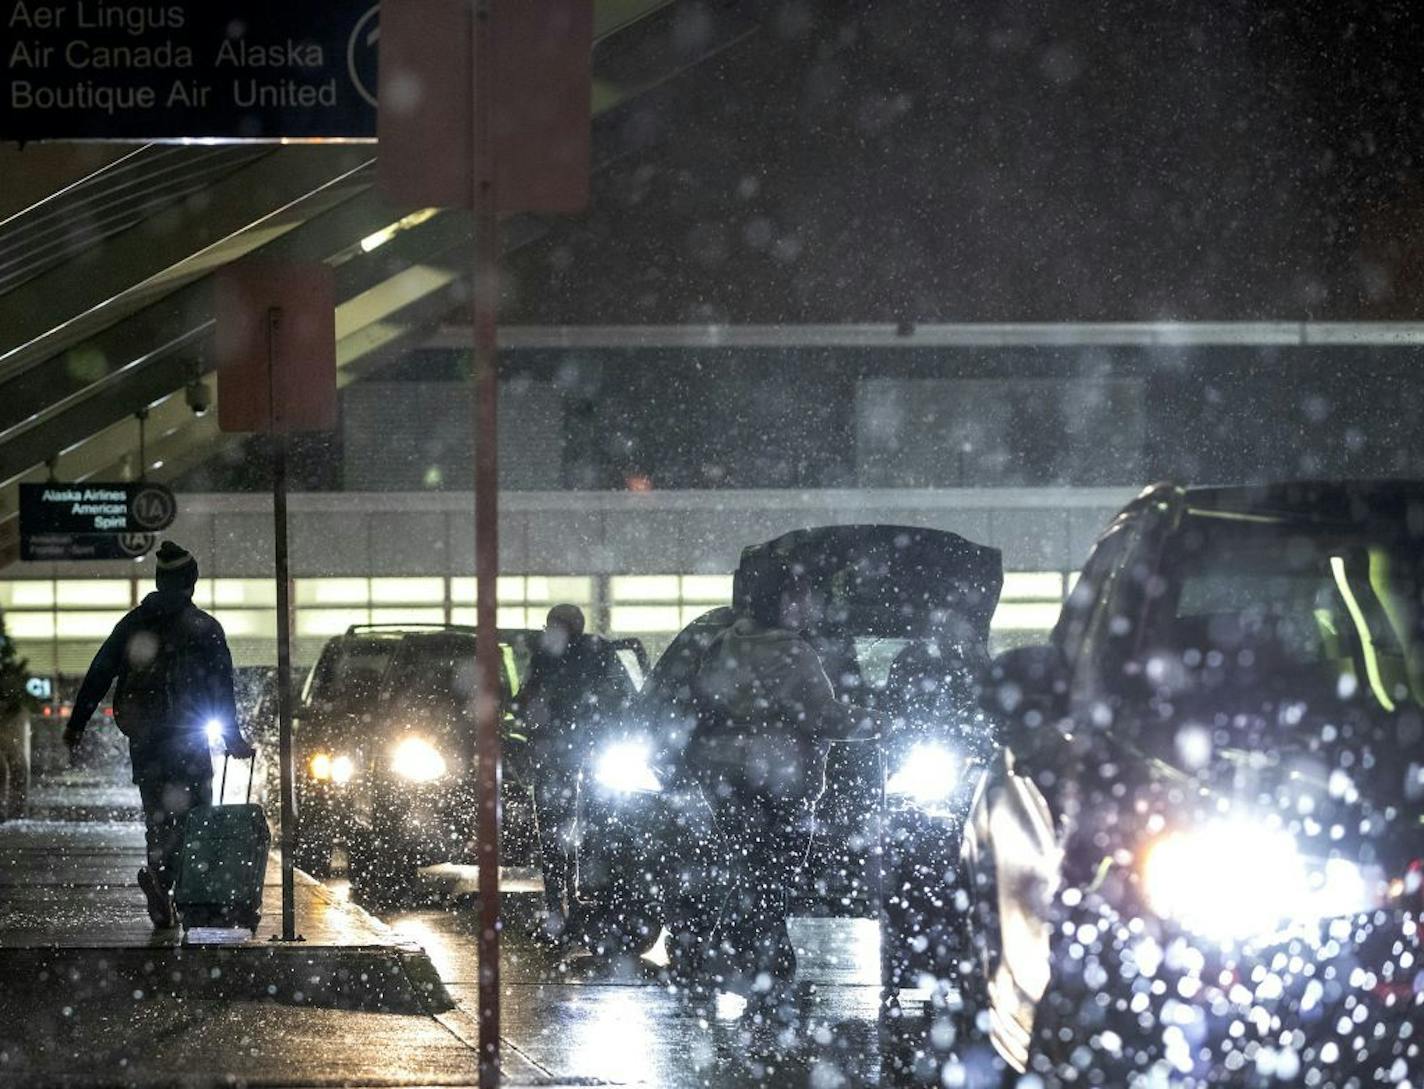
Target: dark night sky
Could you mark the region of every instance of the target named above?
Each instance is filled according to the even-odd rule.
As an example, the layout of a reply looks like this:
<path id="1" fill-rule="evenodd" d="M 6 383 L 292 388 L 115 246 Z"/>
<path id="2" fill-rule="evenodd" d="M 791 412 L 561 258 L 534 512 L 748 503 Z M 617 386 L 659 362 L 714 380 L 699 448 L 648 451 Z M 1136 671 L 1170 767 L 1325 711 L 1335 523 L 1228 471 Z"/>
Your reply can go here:
<path id="1" fill-rule="evenodd" d="M 621 158 L 596 178 L 593 208 L 512 258 L 509 320 L 515 322 L 704 321 L 1299 319 L 1414 318 L 1421 314 L 1424 192 L 1418 162 L 1424 87 L 1424 5 L 1240 0 L 974 3 L 878 0 L 872 3 L 767 3 L 761 33 L 629 107 L 605 129 Z"/>

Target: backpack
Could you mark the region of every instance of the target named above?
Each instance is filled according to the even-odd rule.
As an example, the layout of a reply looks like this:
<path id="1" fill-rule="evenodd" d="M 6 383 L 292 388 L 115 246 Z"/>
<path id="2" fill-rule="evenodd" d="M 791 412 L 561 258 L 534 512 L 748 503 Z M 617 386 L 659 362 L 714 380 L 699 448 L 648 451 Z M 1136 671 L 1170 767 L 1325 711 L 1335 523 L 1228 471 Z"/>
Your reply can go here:
<path id="1" fill-rule="evenodd" d="M 196 648 L 186 626 L 184 611 L 163 619 L 161 625 L 145 625 L 131 637 L 130 647 L 134 640 L 153 639 L 157 644 L 151 656 L 143 655 L 146 660 L 135 664 L 129 650 L 129 663 L 120 682 L 115 701 L 115 721 L 121 733 L 131 741 L 142 743 L 157 734 L 169 732 L 195 712 L 193 685 L 198 676 Z"/>

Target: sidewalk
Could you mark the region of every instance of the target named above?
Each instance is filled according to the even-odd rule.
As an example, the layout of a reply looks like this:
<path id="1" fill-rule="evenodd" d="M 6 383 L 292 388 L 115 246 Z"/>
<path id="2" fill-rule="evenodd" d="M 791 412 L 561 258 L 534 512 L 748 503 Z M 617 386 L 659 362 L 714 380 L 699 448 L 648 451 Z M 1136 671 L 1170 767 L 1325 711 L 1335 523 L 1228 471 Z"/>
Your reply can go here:
<path id="1" fill-rule="evenodd" d="M 281 917 L 280 869 L 274 856 L 269 862 L 263 901 L 263 921 L 255 937 L 245 930 L 193 930 L 183 942 L 178 931 L 153 932 L 134 879 L 144 856 L 142 828 L 133 823 L 25 821 L 0 826 L 0 964 L 13 971 L 27 964 L 41 970 L 99 962 L 122 974 L 128 966 L 138 966 L 147 976 L 164 976 L 168 990 L 191 995 L 324 1002 L 416 1012 L 439 1012 L 450 1005 L 429 958 L 356 906 L 337 899 L 306 875 L 297 872 L 295 905 L 302 943 L 277 943 Z"/>
<path id="2" fill-rule="evenodd" d="M 134 877 L 143 855 L 141 829 L 134 823 L 30 821 L 0 825 L 0 1089 L 48 1086 L 243 1087 L 472 1085 L 476 1080 L 479 995 L 477 876 L 455 866 L 430 874 L 425 896 L 391 916 L 389 926 L 346 901 L 343 882 L 319 885 L 298 874 L 298 923 L 307 943 L 270 944 L 280 919 L 277 866 L 269 868 L 266 913 L 258 936 L 197 933 L 198 945 L 181 946 L 174 934 L 153 935 Z M 873 919 L 792 919 L 803 981 L 816 989 L 799 1007 L 807 1022 L 789 1043 L 776 1031 L 753 1030 L 740 1020 L 734 1002 L 708 1020 L 667 986 L 656 957 L 608 964 L 583 954 L 566 958 L 525 938 L 537 911 L 536 883 L 510 875 L 506 882 L 502 999 L 503 1079 L 507 1086 L 695 1086 L 718 1089 L 771 1085 L 788 1089 L 848 1089 L 884 1085 L 879 1027 L 878 935 Z"/>
<path id="3" fill-rule="evenodd" d="M 280 873 L 275 861 L 268 869 L 263 923 L 255 940 L 247 932 L 195 931 L 184 945 L 176 932 L 154 934 L 134 879 L 143 858 L 143 829 L 127 822 L 22 821 L 0 825 L 0 1066 L 0 1083 L 49 1085 L 269 1083 L 464 1084 L 474 1079 L 474 1053 L 442 1016 L 453 1006 L 427 955 L 363 911 L 298 873 L 297 918 L 304 943 L 282 944 L 268 940 L 280 929 Z"/>
<path id="4" fill-rule="evenodd" d="M 141 819 L 141 807 L 137 789 L 125 776 L 121 779 L 103 769 L 85 769 L 67 768 L 60 771 L 51 771 L 36 777 L 31 785 L 27 808 L 29 817 L 42 820 L 108 820 L 133 822 Z"/>

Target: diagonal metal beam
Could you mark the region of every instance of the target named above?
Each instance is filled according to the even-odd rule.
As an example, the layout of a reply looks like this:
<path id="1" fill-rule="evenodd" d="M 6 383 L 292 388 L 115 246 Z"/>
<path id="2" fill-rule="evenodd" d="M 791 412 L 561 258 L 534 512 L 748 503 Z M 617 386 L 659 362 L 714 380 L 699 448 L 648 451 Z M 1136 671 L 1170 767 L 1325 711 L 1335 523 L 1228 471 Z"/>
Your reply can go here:
<path id="1" fill-rule="evenodd" d="M 0 403 L 7 405 L 7 425 L 0 430 L 0 483 L 46 457 L 69 437 L 101 426 L 114 414 L 135 411 L 135 397 L 123 397 L 123 387 L 144 370 L 162 367 L 173 390 L 211 366 L 205 351 L 212 320 L 211 281 L 204 276 L 87 339 L 84 343 L 0 382 Z M 267 251 L 277 257 L 294 260 L 321 260 L 353 232 L 365 230 L 372 217 L 389 214 L 370 194 L 370 161 L 321 187 L 296 207 L 280 210 L 256 227 L 243 244 L 249 249 L 267 238 Z M 64 416 L 85 403 L 90 414 Z"/>
<path id="2" fill-rule="evenodd" d="M 103 244 L 101 262 L 97 254 L 85 263 L 66 262 L 0 296 L 0 380 L 6 380 L 53 357 L 214 268 L 298 225 L 305 217 L 299 211 L 302 200 L 369 158 L 371 153 L 352 147 L 296 147 L 265 155 L 208 188 L 203 207 L 184 210 L 170 208 L 123 231 Z"/>
<path id="3" fill-rule="evenodd" d="M 33 210 L 48 207 L 55 199 L 93 182 L 116 164 L 146 154 L 147 146 L 137 148 L 120 145 L 47 143 L 26 145 L 0 144 L 0 177 L 7 181 L 0 193 L 0 233 Z"/>
<path id="4" fill-rule="evenodd" d="M 339 296 L 347 300 L 337 318 L 345 335 L 338 354 L 347 365 L 378 363 L 458 305 L 460 299 L 446 290 L 466 264 L 463 251 L 471 238 L 467 215 L 447 211 L 369 254 L 354 243 L 374 227 L 399 217 L 369 191 L 369 163 L 364 163 L 292 212 L 306 214 L 318 200 L 345 205 L 338 212 L 316 217 L 264 247 L 271 257 L 298 260 L 322 259 L 336 251 Z M 104 412 L 132 411 L 153 392 L 149 382 L 125 397 L 121 387 L 141 370 L 162 365 L 174 388 L 209 366 L 204 350 L 210 301 L 201 282 L 184 288 L 137 316 L 91 338 L 80 347 L 9 383 L 0 382 L 0 399 L 12 406 L 14 422 L 0 433 L 0 482 L 49 455 L 56 426 L 61 439 L 101 424 Z M 601 80 L 644 89 L 656 80 L 649 57 L 671 53 L 664 77 L 672 78 L 686 67 L 685 58 L 659 46 L 676 33 L 677 17 L 687 6 L 645 2 L 623 4 L 619 26 L 641 25 L 635 48 L 617 49 L 602 41 L 596 69 Z M 741 20 L 702 40 L 708 56 L 747 32 L 754 24 Z M 512 230 L 514 246 L 529 240 L 543 229 L 538 220 L 524 216 Z M 86 395 L 104 398 L 86 411 L 76 411 L 74 402 Z M 608 110 L 628 96 L 617 96 L 603 106 Z"/>
<path id="5" fill-rule="evenodd" d="M 211 332 L 210 285 L 197 278 L 143 310 L 52 359 L 65 359 L 73 380 L 65 396 L 30 402 L 37 410 L 0 435 L 0 566 L 12 559 L 3 546 L 7 533 L 13 535 L 15 483 L 71 435 L 95 437 L 68 445 L 60 460 L 66 475 L 85 476 L 97 465 L 114 465 L 110 445 L 126 431 L 121 422 L 146 403 L 182 406 L 182 383 L 211 366 L 206 349 Z M 362 163 L 330 186 L 332 198 L 324 211 L 261 240 L 266 255 L 296 259 L 323 259 L 337 266 L 342 357 L 346 374 L 362 373 L 438 324 L 461 299 L 449 292 L 464 264 L 470 226 L 464 213 L 444 212 L 369 251 L 357 243 L 399 219 L 400 212 L 384 207 L 371 189 L 369 163 Z M 595 53 L 596 109 L 603 114 L 755 32 L 757 23 L 728 11 L 720 22 L 705 23 L 706 5 L 690 0 L 603 0 L 597 9 L 603 34 Z M 216 434 L 211 420 L 196 421 L 184 410 L 175 412 L 168 467 L 187 463 L 184 451 L 211 450 Z M 512 220 L 507 244 L 514 248 L 542 234 L 547 226 L 532 216 Z M 717 30 L 688 37 L 681 29 L 694 16 L 701 31 Z M 0 404 L 17 391 L 0 375 Z M 626 45 L 620 41 L 621 32 L 637 26 Z M 210 269 L 230 257 L 214 253 Z M 153 399 L 165 387 L 180 393 Z M 97 359 L 99 374 L 87 372 Z"/>
<path id="6" fill-rule="evenodd" d="M 107 240 L 145 220 L 192 200 L 201 200 L 202 189 L 271 150 L 224 147 L 162 147 L 151 145 L 137 149 L 98 171 L 56 191 L 0 225 L 0 293 L 11 291 L 67 261 L 93 261 L 93 251 Z"/>

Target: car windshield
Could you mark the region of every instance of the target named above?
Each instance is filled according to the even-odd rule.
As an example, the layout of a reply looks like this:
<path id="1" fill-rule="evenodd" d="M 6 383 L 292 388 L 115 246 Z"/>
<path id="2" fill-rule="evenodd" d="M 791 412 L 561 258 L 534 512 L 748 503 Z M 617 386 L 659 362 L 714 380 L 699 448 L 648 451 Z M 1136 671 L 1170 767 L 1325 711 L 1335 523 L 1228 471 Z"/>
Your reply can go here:
<path id="1" fill-rule="evenodd" d="M 860 637 L 855 639 L 855 651 L 861 677 L 865 685 L 872 690 L 883 690 L 890 677 L 893 665 L 899 656 L 917 641 L 906 638 L 882 637 Z"/>
<path id="2" fill-rule="evenodd" d="M 366 710 L 376 697 L 384 671 L 394 655 L 399 642 L 399 637 L 383 636 L 370 637 L 344 636 L 329 643 L 307 680 L 302 696 L 301 708 L 304 715 L 318 714 L 329 715 L 358 714 Z"/>
<path id="3" fill-rule="evenodd" d="M 435 636 L 408 636 L 400 646 L 381 685 L 381 700 L 386 713 L 396 715 L 416 713 L 443 720 L 472 714 L 476 679 L 473 637 L 439 635 Z"/>
<path id="4" fill-rule="evenodd" d="M 1418 702 L 1424 677 L 1424 640 L 1421 611 L 1421 564 L 1417 548 L 1393 543 L 1387 534 L 1286 519 L 1245 519 L 1200 513 L 1189 516 L 1163 557 L 1164 589 L 1152 635 L 1156 651 L 1169 653 L 1189 671 L 1217 670 L 1234 677 L 1250 676 L 1253 684 L 1287 686 L 1304 700 L 1320 694 L 1341 698 L 1360 696 L 1389 711 L 1405 701 Z"/>

